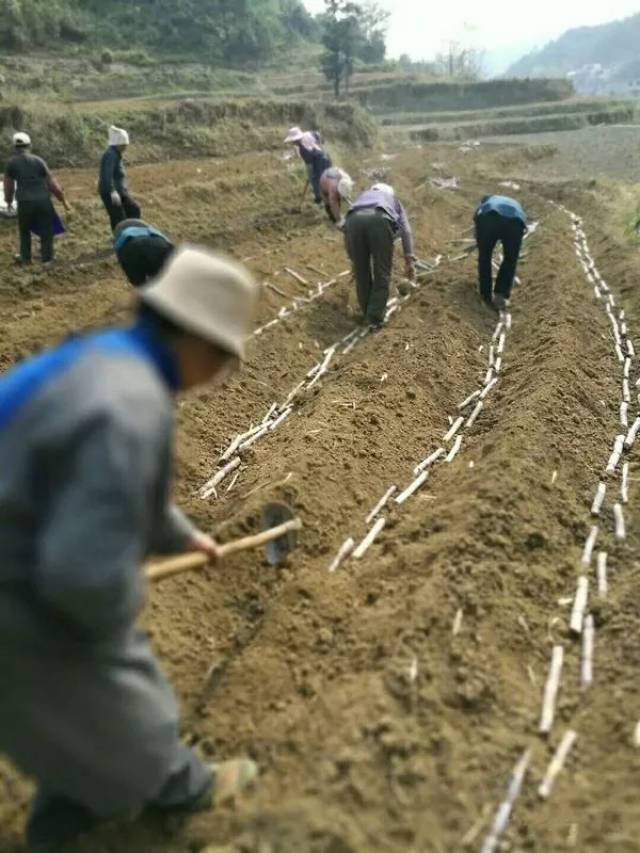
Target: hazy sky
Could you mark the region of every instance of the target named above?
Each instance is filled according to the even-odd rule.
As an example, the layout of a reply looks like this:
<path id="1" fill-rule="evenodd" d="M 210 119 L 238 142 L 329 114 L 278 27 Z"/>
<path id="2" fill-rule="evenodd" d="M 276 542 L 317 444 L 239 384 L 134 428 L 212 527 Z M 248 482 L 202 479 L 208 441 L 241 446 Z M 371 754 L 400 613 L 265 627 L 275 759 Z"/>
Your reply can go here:
<path id="1" fill-rule="evenodd" d="M 417 59 L 433 57 L 451 38 L 481 47 L 487 52 L 489 71 L 499 74 L 511 62 L 534 47 L 539 47 L 571 27 L 594 25 L 640 12 L 640 0 L 536 0 L 530 3 L 511 0 L 453 0 L 435 3 L 430 0 L 378 0 L 379 4 L 392 12 L 389 34 L 389 51 L 393 58 L 405 52 Z M 324 0 L 303 0 L 308 9 L 314 13 L 325 9 Z"/>

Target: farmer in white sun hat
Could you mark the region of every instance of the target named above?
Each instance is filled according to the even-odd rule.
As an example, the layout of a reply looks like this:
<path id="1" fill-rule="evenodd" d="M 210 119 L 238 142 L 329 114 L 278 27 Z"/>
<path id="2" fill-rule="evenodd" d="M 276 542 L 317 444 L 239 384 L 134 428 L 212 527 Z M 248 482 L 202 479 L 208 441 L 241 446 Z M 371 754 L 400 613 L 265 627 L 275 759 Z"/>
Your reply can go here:
<path id="1" fill-rule="evenodd" d="M 257 287 L 243 266 L 190 245 L 176 251 L 154 282 L 138 290 L 138 317 L 133 326 L 79 336 L 18 366 L 0 379 L 0 752 L 38 785 L 26 831 L 29 853 L 53 853 L 106 819 L 150 809 L 164 813 L 190 813 L 236 796 L 256 775 L 256 765 L 243 758 L 208 766 L 180 741 L 177 702 L 145 635 L 135 627 L 147 593 L 141 564 L 147 555 L 198 550 L 216 561 L 217 543 L 195 527 L 171 502 L 174 397 L 178 392 L 221 378 L 242 360 L 256 305 Z"/>
<path id="2" fill-rule="evenodd" d="M 412 230 L 404 207 L 396 196 L 394 188 L 387 184 L 377 183 L 357 198 L 347 215 L 345 227 L 346 247 L 351 260 L 356 280 L 358 300 L 366 322 L 374 328 L 379 328 L 383 324 L 389 295 L 393 266 L 394 244 L 397 239 L 401 239 L 405 261 L 405 274 L 408 279 L 415 280 L 415 262 Z"/>
<path id="3" fill-rule="evenodd" d="M 7 164 L 4 175 L 4 194 L 7 207 L 11 211 L 15 197 L 18 208 L 18 223 L 20 239 L 20 254 L 15 258 L 18 263 L 30 263 L 32 259 L 32 233 L 37 233 L 40 238 L 42 262 L 48 263 L 54 260 L 54 243 L 56 215 L 51 199 L 52 194 L 62 203 L 66 210 L 70 210 L 63 189 L 51 173 L 45 161 L 31 153 L 31 139 L 26 132 L 19 132 L 13 135 L 14 154 Z"/>
<path id="4" fill-rule="evenodd" d="M 321 135 L 315 131 L 304 132 L 298 127 L 293 127 L 289 131 L 284 143 L 295 145 L 298 149 L 300 156 L 305 164 L 307 173 L 307 184 L 310 184 L 313 190 L 315 203 L 319 205 L 322 201 L 320 182 L 322 175 L 333 166 L 331 159 L 321 146 Z"/>
<path id="5" fill-rule="evenodd" d="M 108 142 L 108 147 L 103 156 L 101 162 L 98 185 L 98 192 L 109 215 L 112 232 L 118 224 L 126 219 L 141 219 L 141 208 L 129 194 L 126 172 L 123 160 L 123 154 L 129 145 L 130 139 L 127 131 L 112 125 L 109 129 Z"/>

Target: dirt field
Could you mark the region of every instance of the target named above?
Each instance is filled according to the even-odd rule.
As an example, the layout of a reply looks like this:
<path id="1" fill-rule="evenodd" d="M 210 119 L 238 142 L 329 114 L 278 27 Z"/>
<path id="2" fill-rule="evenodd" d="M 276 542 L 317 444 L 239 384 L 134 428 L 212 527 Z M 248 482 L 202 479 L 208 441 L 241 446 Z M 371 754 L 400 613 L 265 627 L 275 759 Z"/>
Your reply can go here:
<path id="1" fill-rule="evenodd" d="M 383 167 L 411 212 L 420 257 L 444 256 L 439 267 L 398 309 L 381 332 L 337 347 L 325 375 L 311 387 L 307 375 L 328 349 L 357 328 L 351 284 L 346 276 L 253 339 L 248 367 L 222 390 L 190 395 L 179 404 L 177 496 L 193 517 L 224 540 L 257 528 L 261 506 L 272 497 L 289 500 L 306 523 L 299 549 L 285 568 L 276 571 L 259 558 L 240 557 L 206 576 L 169 581 L 152 594 L 146 622 L 183 704 L 185 737 L 211 759 L 246 754 L 258 760 L 262 773 L 257 790 L 236 806 L 178 822 L 110 826 L 75 849 L 92 853 L 440 853 L 481 849 L 519 758 L 531 746 L 531 761 L 501 851 L 640 851 L 635 728 L 640 716 L 639 647 L 640 513 L 637 452 L 630 452 L 630 502 L 623 506 L 628 538 L 614 538 L 613 505 L 619 498 L 621 463 L 610 476 L 603 473 L 620 427 L 623 376 L 605 303 L 623 337 L 640 346 L 639 256 L 615 234 L 606 204 L 594 193 L 542 181 L 525 183 L 519 195 L 540 226 L 528 241 L 509 323 L 500 328 L 476 298 L 474 260 L 452 260 L 479 195 L 502 189 L 496 180 L 534 171 L 524 151 L 461 152 L 455 147 L 426 147 L 349 164 L 360 186 Z M 341 241 L 307 200 L 301 211 L 293 163 L 257 153 L 224 161 L 195 161 L 131 170 L 131 185 L 151 220 L 181 240 L 203 241 L 231 251 L 287 297 L 266 286 L 259 321 L 262 328 L 307 291 L 284 268 L 293 269 L 314 287 L 347 270 Z M 108 252 L 106 218 L 93 194 L 92 172 L 62 174 L 76 213 L 51 276 L 0 267 L 2 367 L 77 328 L 124 320 L 132 297 Z M 503 365 L 473 426 L 463 425 L 461 450 L 450 463 L 439 459 L 422 488 L 401 505 L 390 500 L 385 528 L 362 560 L 348 559 L 332 574 L 327 569 L 346 538 L 363 539 L 369 512 L 393 484 L 401 491 L 412 483 L 416 465 L 441 446 L 462 401 L 485 384 L 491 346 Z M 233 437 L 259 422 L 305 380 L 285 421 L 241 453 L 240 475 L 224 480 L 217 500 L 197 496 Z M 0 768 L 0 852 L 17 853 L 31 787 L 5 766 Z M 578 577 L 583 571 L 592 579 L 588 605 L 596 626 L 593 685 L 585 691 L 580 684 L 581 640 L 570 636 L 569 619 Z M 596 549 L 609 552 L 609 591 L 599 597 L 594 566 L 581 566 L 593 495 L 603 477 L 608 485 Z M 554 645 L 563 645 L 565 658 L 555 723 L 549 737 L 538 736 L 542 694 Z M 598 299 L 577 255 L 572 218 L 550 201 L 560 202 L 583 217 L 589 252 L 614 297 L 602 288 Z M 567 729 L 578 738 L 547 803 L 536 793 L 548 764 Z M 461 178 L 459 192 L 436 191 L 427 178 L 444 173 Z M 629 361 L 629 425 L 636 416 L 637 361 Z M 0 230 L 0 256 L 11 258 L 16 236 L 6 223 Z"/>

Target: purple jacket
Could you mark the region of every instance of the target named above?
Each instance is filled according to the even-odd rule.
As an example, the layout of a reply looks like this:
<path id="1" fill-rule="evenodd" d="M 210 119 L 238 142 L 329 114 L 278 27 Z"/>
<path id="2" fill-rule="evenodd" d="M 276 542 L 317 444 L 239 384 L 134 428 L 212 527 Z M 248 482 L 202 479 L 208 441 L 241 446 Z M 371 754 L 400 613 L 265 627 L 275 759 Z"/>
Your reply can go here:
<path id="1" fill-rule="evenodd" d="M 354 203 L 348 213 L 367 208 L 377 208 L 383 210 L 392 222 L 397 237 L 401 238 L 405 257 L 413 257 L 414 248 L 412 230 L 405 209 L 399 200 L 394 195 L 378 191 L 366 190 Z"/>

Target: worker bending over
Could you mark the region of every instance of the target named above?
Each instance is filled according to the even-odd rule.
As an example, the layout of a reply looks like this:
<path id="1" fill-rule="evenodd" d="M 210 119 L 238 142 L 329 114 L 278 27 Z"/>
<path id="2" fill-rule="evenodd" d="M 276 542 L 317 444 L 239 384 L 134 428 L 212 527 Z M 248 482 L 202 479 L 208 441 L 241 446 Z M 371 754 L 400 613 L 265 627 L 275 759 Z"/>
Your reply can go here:
<path id="1" fill-rule="evenodd" d="M 345 219 L 341 214 L 341 205 L 343 201 L 350 204 L 352 200 L 354 182 L 346 172 L 336 167 L 332 167 L 324 171 L 320 179 L 320 193 L 329 219 L 340 228 L 344 227 Z"/>
<path id="2" fill-rule="evenodd" d="M 163 233 L 154 227 L 140 220 L 134 219 L 129 219 L 122 222 L 117 226 L 114 233 L 114 250 L 119 262 L 129 281 L 133 286 L 138 287 L 148 282 L 159 274 L 174 250 L 174 245 Z"/>
<path id="3" fill-rule="evenodd" d="M 323 202 L 320 183 L 323 174 L 333 165 L 330 157 L 319 144 L 317 135 L 312 132 L 303 132 L 299 127 L 295 127 L 290 130 L 284 142 L 293 144 L 297 147 L 300 155 L 305 164 L 307 172 L 307 180 L 311 185 L 314 195 L 314 201 L 318 206 Z"/>
<path id="4" fill-rule="evenodd" d="M 4 176 L 4 193 L 7 209 L 11 209 L 15 198 L 17 202 L 18 223 L 20 243 L 20 252 L 15 261 L 21 263 L 30 263 L 32 259 L 32 232 L 38 233 L 40 239 L 41 259 L 44 264 L 54 260 L 54 223 L 57 218 L 50 195 L 54 195 L 63 205 L 68 212 L 70 208 L 61 186 L 52 175 L 45 161 L 31 153 L 31 139 L 27 133 L 19 132 L 13 136 L 14 155 L 7 164 Z"/>
<path id="5" fill-rule="evenodd" d="M 516 273 L 518 261 L 524 235 L 527 229 L 527 217 L 519 202 L 508 197 L 497 195 L 483 197 L 475 213 L 474 221 L 479 254 L 479 279 L 480 295 L 484 302 L 499 311 L 505 310 L 508 305 Z M 496 279 L 495 294 L 493 288 L 493 253 L 498 242 L 502 243 L 504 257 Z"/>
<path id="6" fill-rule="evenodd" d="M 98 191 L 109 216 L 112 232 L 120 222 L 128 218 L 138 219 L 141 214 L 141 208 L 129 194 L 126 170 L 123 160 L 123 155 L 130 143 L 129 135 L 127 131 L 112 125 L 109 129 L 108 147 L 102 157 L 99 176 Z"/>
<path id="7" fill-rule="evenodd" d="M 145 635 L 135 627 L 146 596 L 142 563 L 149 554 L 201 551 L 215 560 L 219 549 L 211 538 L 196 529 L 170 501 L 173 461 L 174 395 L 223 376 L 242 359 L 256 304 L 256 287 L 243 267 L 195 247 L 177 250 L 157 280 L 140 290 L 136 321 L 132 326 L 76 337 L 10 371 L 0 382 L 0 750 L 38 784 L 26 832 L 31 853 L 52 853 L 104 819 L 151 809 L 162 813 L 198 811 L 234 795 L 257 773 L 252 761 L 239 760 L 208 766 L 180 742 L 176 700 Z"/>
<path id="8" fill-rule="evenodd" d="M 345 232 L 347 251 L 352 262 L 356 283 L 359 304 L 367 323 L 377 329 L 384 321 L 389 294 L 393 265 L 394 241 L 401 238 L 405 261 L 405 274 L 408 279 L 415 280 L 415 263 L 412 232 L 405 209 L 396 196 L 393 187 L 382 183 L 377 183 L 359 197 L 352 206 L 346 217 Z"/>

